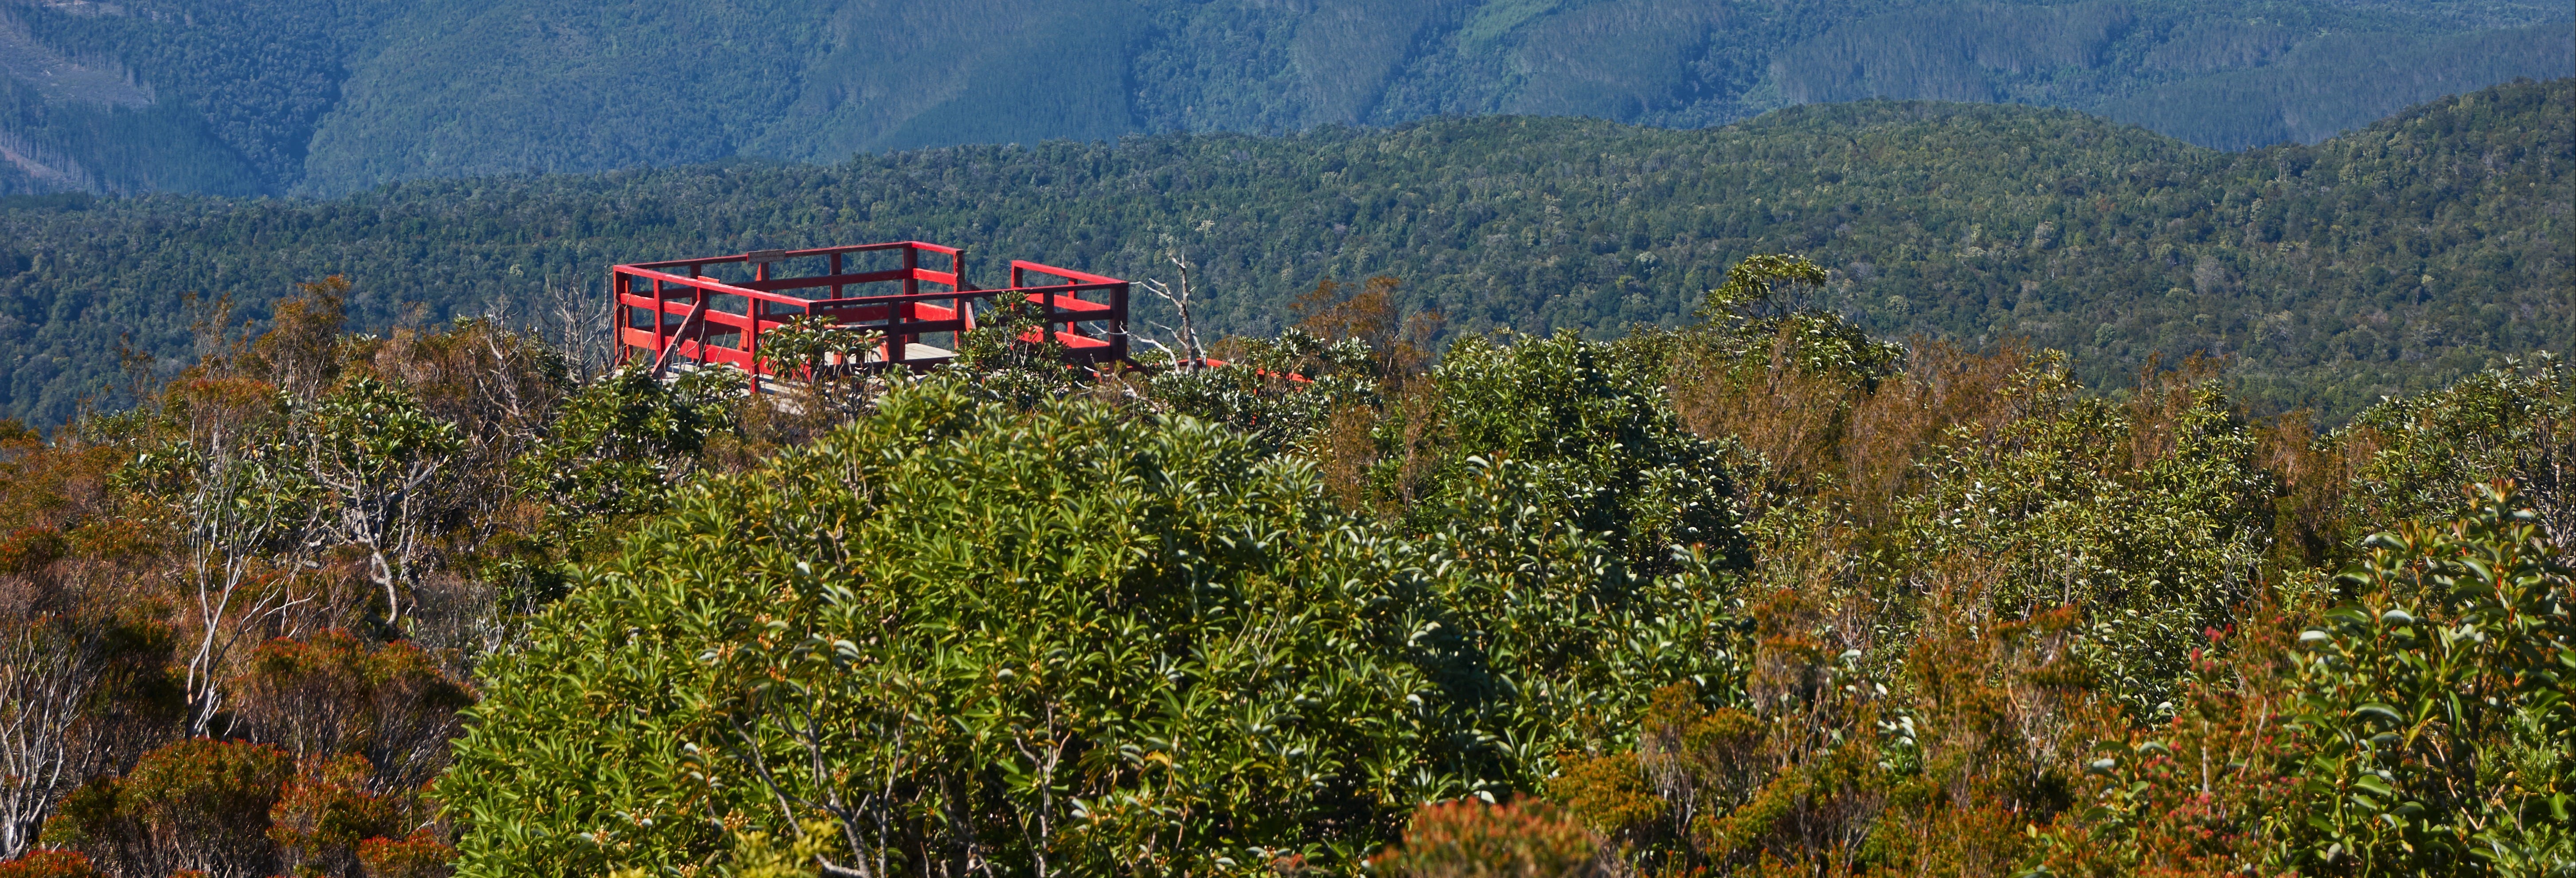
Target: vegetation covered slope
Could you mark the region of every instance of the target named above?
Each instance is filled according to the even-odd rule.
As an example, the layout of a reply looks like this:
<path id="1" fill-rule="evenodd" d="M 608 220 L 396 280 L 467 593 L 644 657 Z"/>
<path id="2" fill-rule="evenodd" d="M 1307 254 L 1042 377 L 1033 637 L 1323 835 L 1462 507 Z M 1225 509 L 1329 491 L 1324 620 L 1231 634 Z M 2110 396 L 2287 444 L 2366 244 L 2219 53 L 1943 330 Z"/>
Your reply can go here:
<path id="1" fill-rule="evenodd" d="M 716 369 L 667 385 L 636 369 L 587 378 L 577 358 L 478 320 L 372 338 L 339 333 L 340 283 L 316 282 L 255 340 L 207 327 L 209 357 L 135 410 L 0 446 L 0 752 L 0 875 L 321 875 L 1359 874 L 1437 875 L 1692 872 L 1719 874 L 2546 875 L 2576 863 L 2564 805 L 2576 791 L 2576 583 L 2566 559 L 2576 516 L 2576 376 L 2554 357 L 2508 364 L 2372 409 L 2343 430 L 2243 416 L 2204 362 L 2142 376 L 2121 400 L 2083 390 L 2058 352 L 1893 346 L 1801 301 L 1823 272 L 1790 256 L 1740 262 L 1693 324 L 1617 337 L 1465 338 L 1433 359 L 1402 341 L 1382 288 L 1306 299 L 1296 328 L 1231 345 L 1242 366 L 1101 377 L 1069 369 L 1005 324 L 973 335 L 969 360 L 923 377 L 837 372 L 809 347 L 785 392 L 754 396 Z"/>
<path id="2" fill-rule="evenodd" d="M 1722 124 L 1795 103 L 1883 98 L 2040 103 L 2100 112 L 2208 146 L 2233 148 L 2327 137 L 2417 102 L 2510 80 L 2576 74 L 2564 4 L 2503 0 L 2419 4 L 2265 0 L 2107 0 L 1964 3 L 1947 0 L 1778 0 L 1717 6 L 1695 0 L 1336 0 L 1289 4 L 1232 0 L 982 0 L 935 4 L 842 0 L 716 5 L 650 0 L 606 6 L 549 0 L 489 3 L 262 0 L 205 7 L 166 0 L 81 1 L 0 7 L 0 47 L 34 61 L 0 64 L 0 132 L 17 145 L 0 164 L 0 193 L 52 190 L 342 193 L 410 177 L 585 172 L 746 156 L 835 163 L 858 151 L 1199 131 L 1290 132 L 1321 124 L 1394 124 L 1440 114 L 1543 113 L 1685 128 Z"/>
<path id="3" fill-rule="evenodd" d="M 1208 135 L 1129 139 L 1116 144 L 928 149 L 821 167 L 734 165 L 600 175 L 411 183 L 334 201 L 183 198 L 18 200 L 0 213 L 0 361 L 10 364 L 4 411 L 36 423 L 61 423 L 85 399 L 122 406 L 120 343 L 151 357 L 165 377 L 191 357 L 187 296 L 228 297 L 254 318 L 294 282 L 333 273 L 351 278 L 354 319 L 380 329 L 406 316 L 438 321 L 504 306 L 523 318 L 541 307 L 547 286 L 593 291 L 606 264 L 771 247 L 917 238 L 970 246 L 974 281 L 998 284 L 1000 259 L 1029 258 L 1130 277 L 1173 279 L 1172 251 L 1196 262 L 1202 329 L 1266 335 L 1292 295 L 1325 279 L 1397 275 L 1400 305 L 1442 312 L 1451 333 L 1574 327 L 1602 336 L 1633 322 L 1673 324 L 1744 253 L 1804 250 L 1837 272 L 1826 302 L 1885 335 L 1923 333 L 1977 345 L 2019 336 L 2078 353 L 2078 376 L 2104 387 L 2159 355 L 2217 352 L 2234 357 L 2250 399 L 2269 408 L 2312 406 L 2338 419 L 2385 395 L 2435 386 L 2498 355 L 2561 348 L 2576 332 L 2570 289 L 2570 165 L 2576 162 L 2576 80 L 2504 86 L 2421 108 L 2326 144 L 2221 154 L 2061 110 L 1878 102 L 1798 108 L 1720 130 L 1670 131 L 1566 119 L 1438 120 L 1391 130 L 1326 129 L 1288 138 Z"/>

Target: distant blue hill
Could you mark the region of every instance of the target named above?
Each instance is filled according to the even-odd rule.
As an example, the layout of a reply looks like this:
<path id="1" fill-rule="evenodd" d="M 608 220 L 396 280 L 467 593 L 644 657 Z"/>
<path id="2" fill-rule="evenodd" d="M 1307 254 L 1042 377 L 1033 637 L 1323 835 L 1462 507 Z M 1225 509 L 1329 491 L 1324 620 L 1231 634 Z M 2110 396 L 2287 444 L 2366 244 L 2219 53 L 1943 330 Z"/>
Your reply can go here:
<path id="1" fill-rule="evenodd" d="M 0 6 L 0 192 L 339 193 L 402 179 L 674 165 L 741 156 L 836 162 L 854 153 L 953 144 L 1107 139 L 1134 133 L 1301 130 L 1321 124 L 1389 124 L 1442 115 L 1559 114 L 1686 129 L 1721 124 L 1789 105 L 1880 98 L 2026 103 L 2082 109 L 2219 149 L 2322 139 L 2421 101 L 2523 77 L 2544 79 L 2576 73 L 2576 29 L 2564 0 L 2084 0 L 2080 2 L 1957 3 L 1926 0 L 1311 0 L 1288 4 L 1258 0 L 796 0 L 731 4 L 658 0 L 234 0 L 20 0 Z"/>

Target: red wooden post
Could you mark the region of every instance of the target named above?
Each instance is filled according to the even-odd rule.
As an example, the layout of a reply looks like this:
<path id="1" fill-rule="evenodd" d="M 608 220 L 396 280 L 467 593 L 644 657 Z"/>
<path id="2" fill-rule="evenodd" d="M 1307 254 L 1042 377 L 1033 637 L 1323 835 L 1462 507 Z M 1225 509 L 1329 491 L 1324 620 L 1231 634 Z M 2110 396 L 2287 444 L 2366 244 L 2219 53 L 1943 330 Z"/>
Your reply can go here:
<path id="1" fill-rule="evenodd" d="M 902 248 L 902 265 L 904 273 L 900 288 L 906 297 L 918 294 L 919 249 L 908 241 Z M 890 331 L 887 338 L 888 352 L 887 359 L 890 363 L 902 364 L 907 361 L 910 338 Z M 908 298 L 902 302 L 890 305 L 888 309 L 888 321 L 890 330 L 910 317 L 916 302 Z"/>
<path id="2" fill-rule="evenodd" d="M 961 247 L 952 256 L 952 292 L 962 293 L 968 290 L 965 267 L 965 249 Z M 963 295 L 951 298 L 951 319 L 956 320 L 963 326 L 969 320 L 968 301 Z M 963 344 L 963 329 L 949 333 L 949 349 L 953 351 L 961 349 Z"/>
<path id="3" fill-rule="evenodd" d="M 761 374 L 765 370 L 757 355 L 758 339 L 761 334 L 761 320 L 764 304 L 758 299 L 746 298 L 746 310 L 750 325 L 743 335 L 742 340 L 743 349 L 750 358 L 751 394 L 756 395 L 761 393 Z M 766 264 L 756 270 L 756 280 L 766 280 Z"/>
<path id="4" fill-rule="evenodd" d="M 1127 316 L 1129 304 L 1130 285 L 1122 282 L 1111 288 L 1111 304 L 1109 333 L 1111 344 L 1110 356 L 1115 362 L 1128 359 L 1129 347 Z"/>
<path id="5" fill-rule="evenodd" d="M 623 276 L 612 266 L 610 290 L 612 301 L 619 310 L 619 316 L 616 324 L 613 328 L 619 349 L 617 364 L 621 367 L 628 363 L 632 356 L 626 332 L 632 329 L 632 307 L 624 300 L 629 290 Z"/>
<path id="6" fill-rule="evenodd" d="M 761 300 L 745 297 L 746 314 L 751 324 L 742 337 L 742 349 L 750 359 L 751 393 L 757 396 L 761 391 L 760 376 L 765 369 L 758 357 L 758 339 L 761 334 L 761 321 L 766 307 Z M 757 260 L 762 257 L 752 256 L 753 283 L 766 282 L 770 277 L 770 262 Z"/>

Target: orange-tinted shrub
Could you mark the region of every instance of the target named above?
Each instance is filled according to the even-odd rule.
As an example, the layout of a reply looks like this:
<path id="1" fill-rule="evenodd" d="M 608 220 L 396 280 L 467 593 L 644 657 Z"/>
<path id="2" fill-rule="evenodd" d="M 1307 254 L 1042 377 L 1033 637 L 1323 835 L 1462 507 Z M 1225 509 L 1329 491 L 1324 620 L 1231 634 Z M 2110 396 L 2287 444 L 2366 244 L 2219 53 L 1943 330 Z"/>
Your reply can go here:
<path id="1" fill-rule="evenodd" d="M 453 873 L 454 848 L 437 840 L 428 830 L 419 830 L 402 839 L 374 838 L 359 842 L 357 855 L 369 878 L 446 878 Z"/>
<path id="2" fill-rule="evenodd" d="M 17 859 L 0 862 L 0 878 L 106 878 L 106 874 L 97 869 L 88 856 L 74 851 L 45 849 L 37 849 Z"/>
<path id="3" fill-rule="evenodd" d="M 0 574 L 24 575 L 40 571 L 62 557 L 65 551 L 65 542 L 61 533 L 54 528 L 40 525 L 31 525 L 19 529 L 0 539 Z"/>
<path id="4" fill-rule="evenodd" d="M 406 642 L 396 642 L 373 648 L 345 631 L 329 630 L 299 640 L 280 638 L 262 645 L 252 657 L 250 670 L 235 682 L 242 730 L 255 739 L 276 742 L 301 759 L 353 754 L 364 756 L 381 788 L 410 788 L 425 782 L 445 765 L 445 741 L 458 731 L 457 712 L 473 700 L 466 688 L 444 675 L 423 652 Z"/>
<path id="5" fill-rule="evenodd" d="M 276 859 L 267 836 L 268 815 L 292 773 L 292 762 L 285 752 L 273 746 L 197 738 L 173 743 L 145 753 L 127 775 L 97 779 L 68 795 L 43 832 L 43 844 L 79 850 L 118 875 L 156 875 L 191 869 L 227 874 L 266 874 Z"/>
<path id="6" fill-rule="evenodd" d="M 1546 790 L 1593 830 L 1631 850 L 1643 848 L 1667 835 L 1670 808 L 1647 781 L 1635 753 L 1615 753 L 1596 756 L 1578 753 L 1559 756 L 1558 775 L 1550 780 Z"/>
<path id="7" fill-rule="evenodd" d="M 362 756 L 306 759 L 271 810 L 268 837 L 277 845 L 282 864 L 298 874 L 349 875 L 357 863 L 356 846 L 364 839 L 392 831 L 396 804 L 364 789 L 373 770 Z"/>
<path id="8" fill-rule="evenodd" d="M 1596 843 L 1577 821 L 1546 801 L 1525 799 L 1495 806 L 1471 799 L 1425 806 L 1412 817 L 1402 844 L 1369 862 L 1379 874 L 1431 878 L 1567 878 L 1598 873 Z"/>

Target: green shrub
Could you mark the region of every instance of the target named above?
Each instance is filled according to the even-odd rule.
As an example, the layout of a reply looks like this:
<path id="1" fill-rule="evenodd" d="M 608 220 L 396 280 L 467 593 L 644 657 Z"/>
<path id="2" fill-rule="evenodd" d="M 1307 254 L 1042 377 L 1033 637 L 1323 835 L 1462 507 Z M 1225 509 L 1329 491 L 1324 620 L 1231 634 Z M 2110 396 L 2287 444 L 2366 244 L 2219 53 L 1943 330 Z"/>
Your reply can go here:
<path id="1" fill-rule="evenodd" d="M 1669 338 L 1649 334 L 1607 344 L 1563 334 L 1508 343 L 1472 337 L 1455 344 L 1432 374 L 1437 388 L 1437 457 L 1425 486 L 1417 490 L 1408 524 L 1416 530 L 1438 530 L 1477 483 L 1496 477 L 1527 487 L 1516 497 L 1551 524 L 1603 536 L 1626 565 L 1640 571 L 1667 570 L 1676 550 L 1696 550 L 1728 567 L 1746 564 L 1748 548 L 1738 530 L 1733 474 L 1722 446 L 1687 432 L 1671 410 L 1666 383 Z M 1404 461 L 1392 458 L 1376 474 L 1382 491 L 1396 491 Z M 1467 504 L 1478 513 L 1465 520 L 1485 518 L 1483 505 Z"/>
<path id="2" fill-rule="evenodd" d="M 2299 698 L 2283 718 L 2299 734 L 2287 772 L 2299 785 L 2264 821 L 2285 844 L 2285 865 L 2324 874 L 2512 873 L 2576 868 L 2576 838 L 2567 827 L 2576 788 L 2576 579 L 2529 509 L 2504 484 L 2473 492 L 2470 516 L 2442 525 L 2408 524 L 2365 541 L 2368 554 L 2338 581 L 2355 596 L 2299 638 L 2305 648 L 2295 667 Z"/>
<path id="3" fill-rule="evenodd" d="M 2048 872 L 2070 875 L 2293 873 L 2305 875 L 2562 875 L 2576 869 L 2576 838 L 2567 831 L 2576 791 L 2576 713 L 2568 698 L 2576 663 L 2576 586 L 2565 560 L 2507 484 L 2475 490 L 2469 515 L 2443 524 L 2409 523 L 2368 539 L 2365 555 L 2335 582 L 2347 599 L 2308 623 L 2270 611 L 2252 619 L 2227 655 L 2199 657 L 2174 719 L 2101 741 L 2090 758 L 2083 807 L 2053 829 L 2043 862 Z"/>
<path id="4" fill-rule="evenodd" d="M 2576 370 L 2569 370 L 2563 357 L 2542 353 L 2527 361 L 2512 361 L 2469 375 L 2440 390 L 2385 401 L 2364 411 L 2352 425 L 2332 436 L 2351 455 L 2351 489 L 2343 511 L 2349 521 L 2375 523 L 2448 517 L 2478 507 L 2474 494 L 2464 506 L 2459 485 L 2509 478 L 2518 481 L 2521 498 L 2561 540 L 2576 531 L 2576 440 Z"/>
<path id="5" fill-rule="evenodd" d="M 1287 855 L 1345 868 L 1385 841 L 1414 803 L 1534 786 L 1553 756 L 1580 744 L 1583 717 L 1633 713 L 1643 696 L 1611 680 L 1729 679 L 1731 592 L 1706 562 L 1684 552 L 1670 577 L 1630 576 L 1602 541 L 1538 510 L 1544 485 L 1501 466 L 1463 483 L 1444 531 L 1411 539 L 1327 502 L 1309 465 L 1197 420 L 1147 417 L 1089 399 L 998 402 L 944 378 L 888 393 L 876 414 L 754 471 L 688 490 L 538 622 L 526 649 L 486 665 L 487 688 L 441 793 L 463 824 L 462 874 L 563 874 L 715 865 L 740 830 L 799 840 L 811 820 L 836 823 L 826 856 L 894 870 L 968 859 L 1019 872 L 1241 871 Z"/>
<path id="6" fill-rule="evenodd" d="M 2082 394 L 2058 356 L 2042 356 L 2003 389 L 2016 416 L 1990 429 L 1954 428 L 1921 464 L 1925 488 L 1897 504 L 1908 520 L 1894 532 L 1889 572 L 1923 588 L 1949 575 L 1974 578 L 1978 617 L 2017 620 L 2060 606 L 2075 606 L 2090 630 L 2079 646 L 2115 693 L 2141 716 L 2154 716 L 2184 674 L 2191 650 L 2207 645 L 2206 631 L 2228 626 L 2244 604 L 2259 595 L 2257 573 L 2269 536 L 2276 479 L 2259 464 L 2257 439 L 2215 380 L 2181 373 L 2141 386 L 2128 406 Z"/>
<path id="7" fill-rule="evenodd" d="M 737 388 L 725 369 L 700 370 L 675 383 L 660 382 L 646 368 L 632 366 L 612 372 L 569 399 L 538 447 L 511 464 L 524 491 L 544 503 L 566 542 L 580 542 L 602 521 L 657 511 L 667 491 L 690 471 L 709 436 L 730 424 L 724 404 Z"/>

